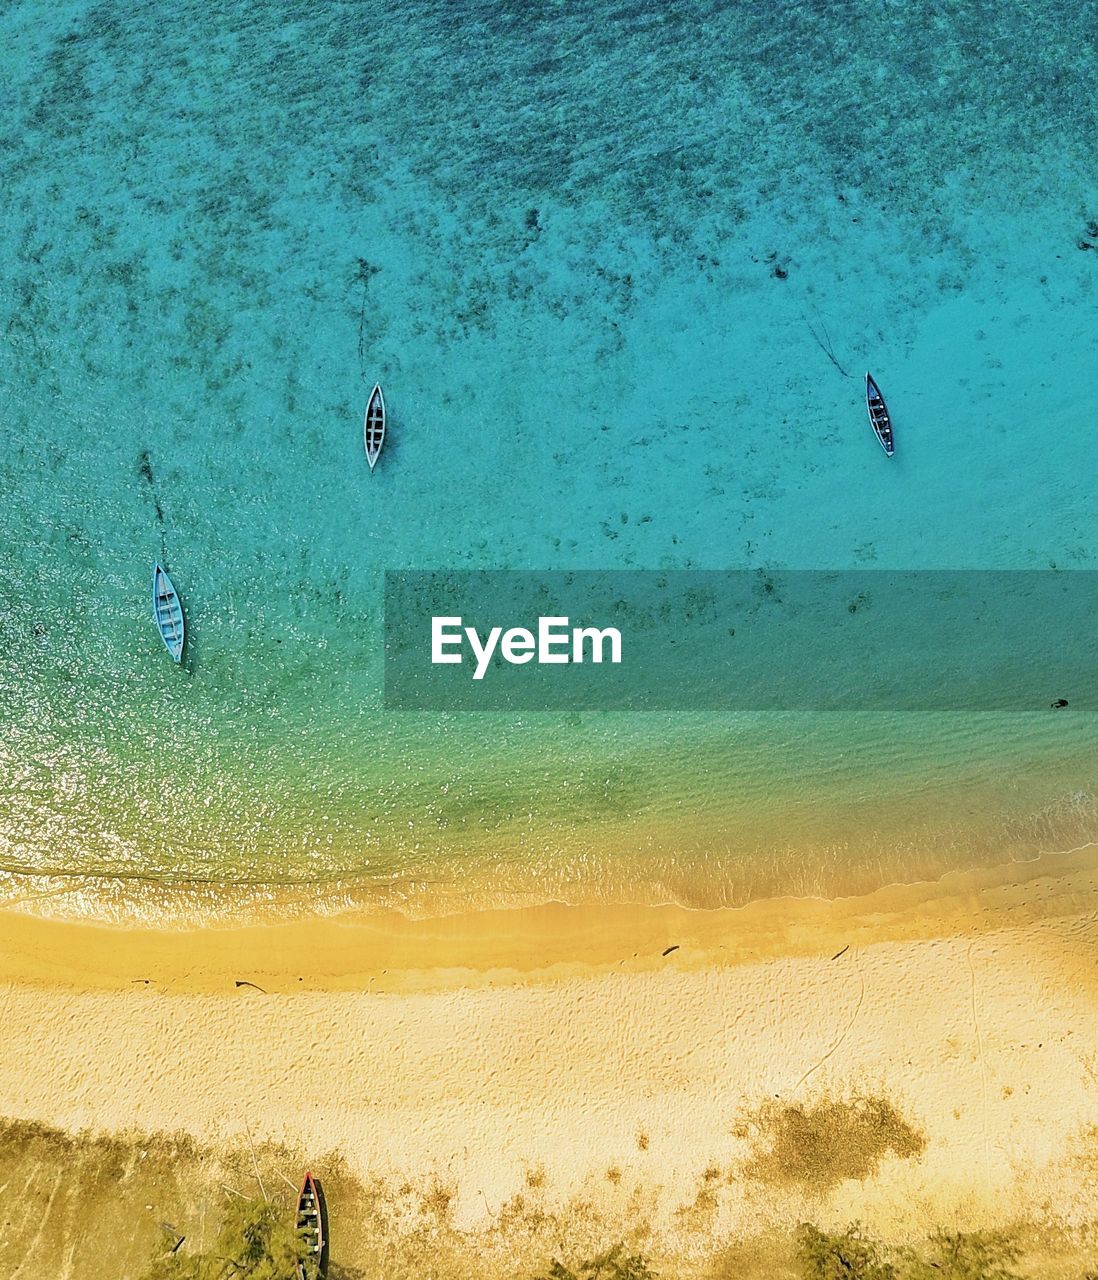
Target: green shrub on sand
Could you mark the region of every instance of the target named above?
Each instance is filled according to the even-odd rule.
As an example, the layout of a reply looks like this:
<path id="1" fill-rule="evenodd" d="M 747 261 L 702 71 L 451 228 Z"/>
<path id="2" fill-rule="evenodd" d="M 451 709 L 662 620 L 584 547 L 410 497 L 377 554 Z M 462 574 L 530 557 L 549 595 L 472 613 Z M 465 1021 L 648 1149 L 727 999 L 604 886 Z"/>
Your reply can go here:
<path id="1" fill-rule="evenodd" d="M 651 1271 L 640 1255 L 627 1255 L 620 1244 L 607 1252 L 577 1264 L 574 1270 L 557 1261 L 553 1262 L 547 1274 L 537 1280 L 657 1280 L 655 1273 Z"/>
<path id="2" fill-rule="evenodd" d="M 900 1280 L 896 1268 L 882 1258 L 879 1244 L 864 1235 L 859 1224 L 855 1223 L 840 1234 L 826 1234 L 807 1222 L 798 1229 L 797 1260 L 804 1280 Z"/>
<path id="3" fill-rule="evenodd" d="M 226 1206 L 216 1240 L 211 1248 L 200 1253 L 175 1252 L 155 1259 L 146 1274 L 145 1280 L 224 1280 L 227 1276 L 246 1280 L 296 1280 L 298 1262 L 306 1257 L 305 1245 L 287 1220 L 285 1212 L 263 1200 L 236 1199 Z"/>
<path id="4" fill-rule="evenodd" d="M 1008 1236 L 995 1232 L 951 1233 L 939 1229 L 916 1254 L 909 1255 L 902 1274 L 904 1280 L 1019 1280 L 1018 1274 L 1010 1265 L 1019 1259 L 1020 1251 Z"/>
<path id="5" fill-rule="evenodd" d="M 840 1234 L 828 1234 L 809 1224 L 802 1224 L 798 1231 L 797 1260 L 802 1280 L 1021 1280 L 1011 1266 L 1020 1256 L 1020 1250 L 1008 1235 L 995 1232 L 948 1232 L 940 1229 L 918 1248 L 888 1249 L 865 1235 L 856 1223 Z"/>

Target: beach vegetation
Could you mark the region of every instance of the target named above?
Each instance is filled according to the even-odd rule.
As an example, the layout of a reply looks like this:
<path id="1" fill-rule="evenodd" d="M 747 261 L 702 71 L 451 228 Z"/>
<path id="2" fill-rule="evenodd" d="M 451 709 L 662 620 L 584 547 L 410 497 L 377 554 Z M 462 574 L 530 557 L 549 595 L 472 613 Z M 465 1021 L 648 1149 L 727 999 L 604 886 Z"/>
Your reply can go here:
<path id="1" fill-rule="evenodd" d="M 918 1247 L 890 1247 L 868 1236 L 857 1222 L 836 1235 L 822 1231 L 807 1222 L 798 1229 L 796 1252 L 800 1280 L 1021 1280 L 1013 1266 L 1022 1253 L 1010 1234 L 995 1231 L 953 1232 L 939 1229 Z"/>
<path id="2" fill-rule="evenodd" d="M 753 1147 L 743 1169 L 745 1176 L 778 1186 L 793 1186 L 826 1193 L 846 1179 L 861 1181 L 877 1173 L 881 1161 L 889 1154 L 902 1158 L 918 1158 L 926 1148 L 926 1136 L 909 1122 L 886 1097 L 859 1095 L 849 1099 L 824 1097 L 810 1105 L 769 1100 L 744 1119 L 734 1130 L 734 1136 L 748 1139 Z"/>
<path id="3" fill-rule="evenodd" d="M 791 1235 L 779 1229 L 752 1237 L 728 1241 L 713 1259 L 706 1280 L 1021 1280 L 1021 1274 L 1012 1268 L 1024 1254 L 1013 1235 L 1006 1232 L 984 1231 L 968 1233 L 939 1229 L 918 1245 L 893 1244 L 870 1235 L 856 1222 L 840 1232 L 826 1232 L 814 1224 L 804 1223 Z M 1036 1247 L 1033 1255 L 1051 1258 L 1055 1246 Z M 1083 1280 L 1098 1280 L 1087 1275 Z"/>
<path id="4" fill-rule="evenodd" d="M 20 1187 L 20 1196 L 8 1200 L 2 1234 L 11 1256 L 34 1258 L 24 1269 L 29 1280 L 47 1276 L 83 1280 L 126 1275 L 151 1280 L 292 1280 L 299 1250 L 286 1191 L 278 1208 L 256 1198 L 291 1181 L 286 1175 L 306 1165 L 320 1171 L 336 1222 L 336 1247 L 327 1280 L 685 1280 L 983 1280 L 1096 1280 L 1092 1227 L 1073 1225 L 1041 1203 L 1038 1218 L 1012 1220 L 1009 1229 L 962 1231 L 951 1221 L 916 1241 L 891 1235 L 856 1224 L 841 1230 L 804 1207 L 817 1201 L 812 1186 L 742 1188 L 776 1210 L 764 1230 L 727 1229 L 718 1210 L 737 1189 L 727 1165 L 714 1159 L 698 1170 L 696 1203 L 677 1213 L 670 1232 L 660 1224 L 658 1193 L 635 1180 L 625 1156 L 611 1168 L 623 1175 L 617 1184 L 593 1168 L 588 1195 L 559 1196 L 543 1166 L 531 1160 L 511 1195 L 481 1225 L 465 1227 L 455 1211 L 459 1186 L 436 1173 L 362 1176 L 340 1156 L 295 1151 L 277 1144 L 228 1143 L 214 1147 L 180 1135 L 142 1132 L 111 1135 L 67 1132 L 31 1121 L 0 1119 L 0 1185 Z M 1071 1140 L 1060 1166 L 1070 1191 L 1084 1157 L 1090 1172 L 1097 1130 L 1088 1126 Z"/>
<path id="5" fill-rule="evenodd" d="M 657 1280 L 656 1273 L 652 1271 L 642 1255 L 627 1253 L 623 1245 L 619 1244 L 607 1251 L 570 1267 L 557 1260 L 553 1261 L 547 1273 L 540 1276 L 536 1280 Z"/>
<path id="6" fill-rule="evenodd" d="M 897 1270 L 884 1256 L 880 1245 L 864 1234 L 859 1224 L 854 1223 L 841 1233 L 833 1234 L 821 1231 L 812 1224 L 803 1223 L 797 1232 L 797 1258 L 803 1280 L 899 1280 Z"/>
<path id="7" fill-rule="evenodd" d="M 939 1229 L 917 1253 L 908 1253 L 902 1271 L 902 1280 L 1019 1280 L 1018 1274 L 1011 1265 L 1019 1260 L 1021 1251 L 1011 1237 L 1004 1232 L 982 1231 L 969 1233 L 949 1232 Z"/>
<path id="8" fill-rule="evenodd" d="M 247 1280 L 296 1280 L 298 1262 L 304 1262 L 307 1256 L 306 1244 L 294 1228 L 285 1210 L 263 1199 L 249 1199 L 237 1197 L 226 1205 L 216 1239 L 208 1250 L 193 1253 L 178 1251 L 160 1252 L 147 1270 L 144 1280 L 222 1280 L 229 1276 Z"/>

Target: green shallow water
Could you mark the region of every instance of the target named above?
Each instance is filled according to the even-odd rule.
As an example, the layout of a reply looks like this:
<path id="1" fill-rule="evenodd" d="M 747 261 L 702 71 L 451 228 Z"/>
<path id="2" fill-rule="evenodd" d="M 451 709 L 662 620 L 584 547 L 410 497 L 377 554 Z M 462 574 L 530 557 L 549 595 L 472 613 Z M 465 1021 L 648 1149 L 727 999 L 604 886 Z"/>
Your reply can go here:
<path id="1" fill-rule="evenodd" d="M 0 17 L 6 196 L 0 215 L 0 866 L 8 898 L 92 913 L 159 913 L 168 884 L 187 911 L 376 904 L 421 911 L 545 899 L 725 903 L 773 892 L 836 892 L 1085 843 L 1096 831 L 1098 721 L 1084 716 L 434 716 L 383 712 L 381 590 L 384 569 L 495 567 L 1094 567 L 1098 560 L 1085 438 L 1095 410 L 1097 252 L 1078 248 L 1098 210 L 1092 163 L 1094 33 L 1059 4 L 934 6 L 515 6 L 487 4 L 204 6 L 9 5 Z M 147 580 L 163 556 L 186 605 L 190 641 L 182 670 L 172 667 L 151 625 Z M 868 434 L 857 377 L 870 365 L 890 400 L 899 444 L 889 463 Z M 361 459 L 361 408 L 376 377 L 386 385 L 392 435 L 373 476 Z"/>

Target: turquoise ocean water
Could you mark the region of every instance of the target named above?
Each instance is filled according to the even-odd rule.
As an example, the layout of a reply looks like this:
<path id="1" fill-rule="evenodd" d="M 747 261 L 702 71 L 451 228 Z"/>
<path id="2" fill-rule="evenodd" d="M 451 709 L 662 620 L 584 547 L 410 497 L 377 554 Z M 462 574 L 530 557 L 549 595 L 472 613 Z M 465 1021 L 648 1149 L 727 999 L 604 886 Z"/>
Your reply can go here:
<path id="1" fill-rule="evenodd" d="M 385 713 L 381 705 L 381 574 L 399 568 L 1098 567 L 1091 437 L 1097 404 L 1098 175 L 1094 13 L 1055 3 L 816 4 L 226 3 L 216 5 L 8 4 L 0 12 L 0 868 L 5 900 L 111 916 L 388 904 L 419 912 L 551 899 L 727 904 L 774 892 L 840 892 L 1079 845 L 1098 834 L 1098 720 L 1081 714 L 452 716 Z M 150 621 L 149 576 L 162 556 L 186 604 L 190 640 L 182 669 L 169 662 Z M 391 436 L 374 475 L 362 459 L 361 412 L 375 378 L 386 386 Z M 887 461 L 868 431 L 859 380 L 871 367 L 896 421 L 897 456 Z"/>

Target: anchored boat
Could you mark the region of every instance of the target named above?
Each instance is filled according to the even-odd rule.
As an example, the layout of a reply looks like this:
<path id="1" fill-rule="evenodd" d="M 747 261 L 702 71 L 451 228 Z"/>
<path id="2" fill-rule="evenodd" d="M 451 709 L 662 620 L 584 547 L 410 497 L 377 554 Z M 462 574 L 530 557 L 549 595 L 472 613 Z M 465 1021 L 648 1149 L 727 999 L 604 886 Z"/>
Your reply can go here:
<path id="1" fill-rule="evenodd" d="M 185 635 L 184 615 L 179 597 L 168 575 L 160 564 L 155 564 L 153 578 L 153 605 L 154 619 L 167 650 L 177 664 L 181 661 Z"/>
<path id="2" fill-rule="evenodd" d="M 367 461 L 372 471 L 378 459 L 385 438 L 386 420 L 385 404 L 380 384 L 375 384 L 369 399 L 364 418 L 364 442 Z"/>
<path id="3" fill-rule="evenodd" d="M 894 452 L 893 430 L 889 413 L 886 404 L 878 386 L 869 372 L 866 372 L 866 395 L 869 418 L 873 430 L 886 454 L 891 457 Z"/>
<path id="4" fill-rule="evenodd" d="M 327 1238 L 325 1206 L 319 1184 L 310 1172 L 306 1172 L 299 1195 L 296 1216 L 296 1229 L 308 1249 L 306 1259 L 297 1263 L 297 1280 L 324 1280 L 327 1268 Z"/>

